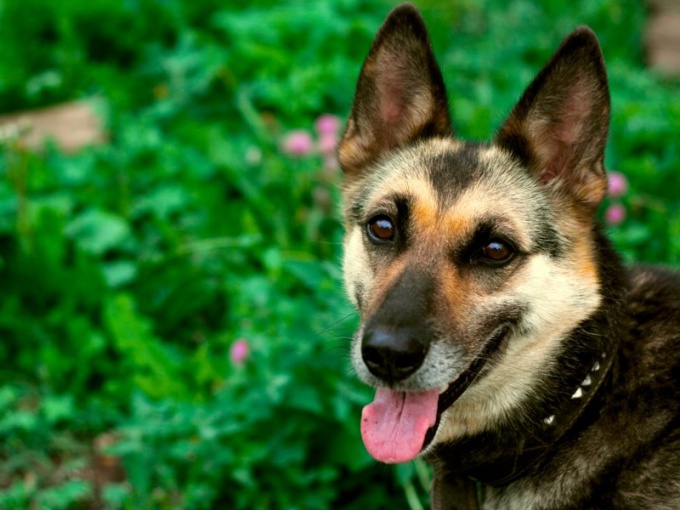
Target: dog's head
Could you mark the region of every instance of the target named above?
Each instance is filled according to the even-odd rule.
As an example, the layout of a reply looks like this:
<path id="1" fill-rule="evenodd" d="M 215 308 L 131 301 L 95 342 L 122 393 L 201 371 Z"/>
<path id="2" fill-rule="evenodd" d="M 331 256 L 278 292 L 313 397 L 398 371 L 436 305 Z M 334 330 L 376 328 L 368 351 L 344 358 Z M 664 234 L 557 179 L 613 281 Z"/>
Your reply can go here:
<path id="1" fill-rule="evenodd" d="M 423 20 L 413 6 L 403 4 L 390 14 L 376 37 L 361 71 L 347 128 L 339 149 L 339 159 L 345 174 L 343 194 L 346 229 L 344 271 L 347 292 L 360 312 L 361 322 L 352 345 L 353 364 L 361 380 L 377 388 L 376 400 L 364 409 L 361 432 L 370 454 L 384 462 L 403 462 L 417 456 L 426 446 L 490 428 L 524 401 L 550 368 L 565 336 L 598 308 L 601 300 L 595 241 L 595 210 L 607 191 L 603 160 L 609 114 L 609 95 L 602 56 L 595 35 L 585 27 L 571 33 L 524 93 L 492 143 L 470 143 L 454 139 L 443 78 L 433 54 Z"/>

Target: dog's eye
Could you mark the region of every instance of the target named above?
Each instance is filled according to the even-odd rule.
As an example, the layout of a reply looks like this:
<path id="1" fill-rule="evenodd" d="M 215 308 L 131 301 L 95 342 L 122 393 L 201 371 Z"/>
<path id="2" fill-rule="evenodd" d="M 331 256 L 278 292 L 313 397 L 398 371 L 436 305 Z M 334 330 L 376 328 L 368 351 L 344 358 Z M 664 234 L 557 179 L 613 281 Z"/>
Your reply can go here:
<path id="1" fill-rule="evenodd" d="M 494 239 L 485 244 L 482 248 L 480 254 L 482 259 L 487 262 L 494 264 L 502 264 L 510 261 L 515 253 L 514 249 L 507 243 L 498 239 Z"/>
<path id="2" fill-rule="evenodd" d="M 380 242 L 385 242 L 392 241 L 395 236 L 395 228 L 391 219 L 384 215 L 379 215 L 368 221 L 368 232 L 371 239 Z"/>

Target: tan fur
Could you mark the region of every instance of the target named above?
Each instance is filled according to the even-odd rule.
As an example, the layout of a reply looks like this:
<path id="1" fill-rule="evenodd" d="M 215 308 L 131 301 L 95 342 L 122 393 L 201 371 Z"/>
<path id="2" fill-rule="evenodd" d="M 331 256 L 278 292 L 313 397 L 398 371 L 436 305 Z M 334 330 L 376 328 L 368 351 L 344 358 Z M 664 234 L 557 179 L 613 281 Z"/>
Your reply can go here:
<path id="1" fill-rule="evenodd" d="M 345 136 L 338 149 L 338 160 L 343 166 L 343 168 L 347 168 L 350 175 L 358 171 L 368 160 L 366 148 L 362 145 L 361 140 L 357 133 L 356 123 L 350 118 L 346 128 Z"/>
<path id="2" fill-rule="evenodd" d="M 525 270 L 514 276 L 512 287 L 507 289 L 508 293 L 523 295 L 532 299 L 537 308 L 529 319 L 535 332 L 529 335 L 512 337 L 501 361 L 479 383 L 472 386 L 444 413 L 440 427 L 433 443 L 456 439 L 466 434 L 476 433 L 490 428 L 525 399 L 529 398 L 535 385 L 547 371 L 562 340 L 578 323 L 589 315 L 598 305 L 600 300 L 597 283 L 589 277 L 584 279 L 575 278 L 569 263 L 565 263 L 563 267 L 555 267 L 544 257 L 537 257 Z"/>

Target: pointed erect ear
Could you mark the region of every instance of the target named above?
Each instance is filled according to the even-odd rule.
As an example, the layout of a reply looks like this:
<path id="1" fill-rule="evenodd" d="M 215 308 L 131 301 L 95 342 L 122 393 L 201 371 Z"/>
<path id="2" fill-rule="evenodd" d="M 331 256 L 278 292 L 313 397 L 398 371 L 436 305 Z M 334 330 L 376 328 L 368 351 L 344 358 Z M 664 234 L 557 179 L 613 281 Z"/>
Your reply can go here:
<path id="1" fill-rule="evenodd" d="M 598 42 L 593 32 L 586 26 L 577 29 L 566 38 L 550 61 L 529 86 L 498 133 L 496 142 L 519 157 L 542 183 L 567 193 L 580 202 L 595 208 L 605 196 L 607 185 L 603 161 L 609 122 L 610 101 L 605 67 Z"/>
<path id="2" fill-rule="evenodd" d="M 413 5 L 405 4 L 394 9 L 383 24 L 372 45 L 361 71 L 348 124 L 339 148 L 339 161 L 347 176 L 357 175 L 367 165 L 375 161 L 389 150 L 409 143 L 418 138 L 434 136 L 451 136 L 452 132 L 444 83 L 433 53 L 423 19 Z"/>

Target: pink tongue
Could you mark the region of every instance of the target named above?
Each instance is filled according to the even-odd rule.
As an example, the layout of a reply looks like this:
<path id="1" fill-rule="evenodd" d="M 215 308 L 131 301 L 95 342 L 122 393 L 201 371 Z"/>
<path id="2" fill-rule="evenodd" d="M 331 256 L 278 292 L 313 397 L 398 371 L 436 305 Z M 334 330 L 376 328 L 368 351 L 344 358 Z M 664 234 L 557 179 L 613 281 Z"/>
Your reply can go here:
<path id="1" fill-rule="evenodd" d="M 398 392 L 383 388 L 378 388 L 374 402 L 364 407 L 362 415 L 361 433 L 366 449 L 376 460 L 386 463 L 398 463 L 410 461 L 418 455 L 422 448 L 427 430 L 434 425 L 436 421 L 439 392 L 435 390 L 420 392 Z"/>

